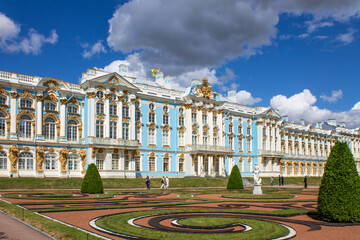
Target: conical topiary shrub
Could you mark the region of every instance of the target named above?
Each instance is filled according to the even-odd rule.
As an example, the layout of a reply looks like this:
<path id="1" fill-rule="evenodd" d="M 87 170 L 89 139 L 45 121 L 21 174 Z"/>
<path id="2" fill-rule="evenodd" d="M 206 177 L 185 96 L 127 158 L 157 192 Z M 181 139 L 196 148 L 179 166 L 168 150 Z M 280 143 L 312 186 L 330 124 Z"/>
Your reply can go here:
<path id="1" fill-rule="evenodd" d="M 81 193 L 88 193 L 92 194 L 99 193 L 103 193 L 103 186 L 101 178 L 97 168 L 95 164 L 91 163 L 88 167 L 84 178 L 82 182 L 81 191 Z"/>
<path id="2" fill-rule="evenodd" d="M 336 144 L 332 147 L 331 152 L 328 158 L 323 177 L 321 183 L 318 198 L 318 204 L 317 208 L 320 219 L 333 222 L 360 222 L 360 178 L 357 172 L 353 156 L 347 144 L 342 142 L 336 142 Z"/>
<path id="3" fill-rule="evenodd" d="M 227 188 L 228 189 L 244 189 L 244 188 L 241 175 L 239 169 L 237 165 L 233 165 L 235 166 L 233 167 L 228 181 Z"/>

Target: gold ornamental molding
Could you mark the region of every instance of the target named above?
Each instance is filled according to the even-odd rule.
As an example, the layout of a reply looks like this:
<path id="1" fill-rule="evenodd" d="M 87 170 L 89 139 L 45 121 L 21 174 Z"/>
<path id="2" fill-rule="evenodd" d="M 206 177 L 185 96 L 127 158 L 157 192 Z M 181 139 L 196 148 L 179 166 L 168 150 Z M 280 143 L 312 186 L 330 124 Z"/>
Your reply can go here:
<path id="1" fill-rule="evenodd" d="M 37 96 L 37 102 L 41 102 L 45 99 L 44 98 L 43 96 Z"/>
<path id="2" fill-rule="evenodd" d="M 68 152 L 66 148 L 62 148 L 64 149 L 61 149 L 59 154 L 59 158 L 61 169 L 61 173 L 66 173 L 67 171 L 66 167 L 67 161 Z"/>
<path id="3" fill-rule="evenodd" d="M 105 94 L 105 99 L 109 100 L 111 98 L 111 94 Z"/>
<path id="4" fill-rule="evenodd" d="M 79 152 L 79 153 L 81 160 L 82 165 L 82 169 L 81 173 L 85 173 L 86 171 L 86 151 L 83 149 L 82 148 Z"/>
<path id="5" fill-rule="evenodd" d="M 9 150 L 9 158 L 11 165 L 11 171 L 15 173 L 17 172 L 17 165 L 19 150 L 17 145 L 13 145 Z"/>
<path id="6" fill-rule="evenodd" d="M 97 89 L 97 90 L 102 91 L 104 91 L 104 88 L 101 86 L 100 85 Z"/>
<path id="7" fill-rule="evenodd" d="M 0 87 L 0 94 L 2 94 L 8 96 L 10 95 L 9 92 L 7 92 L 4 88 Z"/>
<path id="8" fill-rule="evenodd" d="M 95 98 L 96 94 L 95 92 L 89 92 L 88 94 L 87 92 L 87 97 L 90 99 Z"/>
<path id="9" fill-rule="evenodd" d="M 52 90 L 56 91 L 60 89 L 59 84 L 58 82 L 54 80 L 49 80 L 51 81 L 47 81 L 44 85 L 45 87 L 45 85 Z"/>
<path id="10" fill-rule="evenodd" d="M 42 173 L 43 171 L 44 155 L 44 148 L 41 146 L 36 148 L 36 158 L 37 172 Z"/>
<path id="11" fill-rule="evenodd" d="M 36 99 L 35 98 L 35 96 L 27 90 L 19 94 L 19 97 L 26 98 Z"/>
<path id="12" fill-rule="evenodd" d="M 156 156 L 154 152 L 152 152 L 148 155 L 151 157 L 155 157 Z"/>
<path id="13" fill-rule="evenodd" d="M 58 98 L 53 94 L 49 94 L 43 99 L 55 102 L 58 102 Z M 62 103 L 63 99 L 61 99 L 61 101 Z M 40 97 L 39 95 L 38 97 Z"/>
<path id="14" fill-rule="evenodd" d="M 11 92 L 11 98 L 17 98 L 18 96 L 19 95 L 15 92 Z"/>
<path id="15" fill-rule="evenodd" d="M 92 154 L 91 156 L 94 160 L 95 157 L 96 149 L 94 146 L 92 149 Z"/>
<path id="16" fill-rule="evenodd" d="M 71 104 L 80 105 L 81 103 L 74 97 L 73 97 L 66 103 Z"/>

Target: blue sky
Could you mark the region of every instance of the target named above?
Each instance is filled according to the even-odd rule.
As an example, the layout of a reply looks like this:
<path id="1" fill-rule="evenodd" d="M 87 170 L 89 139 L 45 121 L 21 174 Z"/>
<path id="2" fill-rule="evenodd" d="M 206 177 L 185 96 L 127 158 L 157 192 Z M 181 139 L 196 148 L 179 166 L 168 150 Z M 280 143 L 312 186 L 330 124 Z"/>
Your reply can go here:
<path id="1" fill-rule="evenodd" d="M 360 127 L 360 103 L 359 90 L 360 62 L 360 0 L 321 0 L 315 1 L 305 0 L 241 1 L 199 0 L 195 1 L 145 0 L 127 1 L 111 0 L 103 2 L 93 1 L 72 1 L 71 5 L 66 1 L 35 1 L 1 0 L 0 5 L 0 69 L 38 76 L 48 76 L 76 83 L 87 68 L 96 67 L 115 72 L 119 63 L 126 63 L 133 75 L 140 77 L 150 77 L 150 68 L 160 68 L 165 74 L 173 77 L 173 85 L 177 88 L 185 88 L 189 86 L 192 79 L 207 77 L 216 90 L 226 95 L 227 90 L 237 89 L 237 103 L 252 106 L 270 106 L 279 110 L 282 115 L 289 115 L 290 120 L 297 121 L 303 118 L 310 123 L 335 118 L 338 122 L 345 121 L 350 128 Z"/>

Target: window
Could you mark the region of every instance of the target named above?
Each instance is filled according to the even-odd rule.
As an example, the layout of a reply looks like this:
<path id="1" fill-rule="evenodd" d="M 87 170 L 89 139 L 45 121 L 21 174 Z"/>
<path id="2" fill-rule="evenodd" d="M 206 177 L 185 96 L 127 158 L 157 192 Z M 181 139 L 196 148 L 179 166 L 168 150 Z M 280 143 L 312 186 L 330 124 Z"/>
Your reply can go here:
<path id="1" fill-rule="evenodd" d="M 213 124 L 214 126 L 217 125 L 217 116 L 213 116 Z"/>
<path id="2" fill-rule="evenodd" d="M 266 136 L 266 127 L 263 127 L 263 136 L 267 137 Z"/>
<path id="3" fill-rule="evenodd" d="M 104 114 L 104 104 L 103 103 L 97 102 L 96 105 L 96 113 L 99 114 Z"/>
<path id="4" fill-rule="evenodd" d="M 263 143 L 262 146 L 263 144 L 262 148 L 265 152 L 266 148 L 266 141 L 267 140 L 263 139 Z"/>
<path id="5" fill-rule="evenodd" d="M 166 113 L 168 113 L 169 109 L 169 107 L 168 106 L 164 106 L 163 108 L 163 112 Z"/>
<path id="6" fill-rule="evenodd" d="M 229 124 L 229 133 L 233 133 L 233 125 L 231 124 Z"/>
<path id="7" fill-rule="evenodd" d="M 232 151 L 233 149 L 233 140 L 234 138 L 233 137 L 229 137 L 228 141 L 229 139 L 229 147 Z"/>
<path id="8" fill-rule="evenodd" d="M 198 132 L 194 131 L 192 133 L 192 145 L 197 145 L 197 133 Z"/>
<path id="9" fill-rule="evenodd" d="M 119 168 L 119 161 L 120 157 L 119 154 L 113 153 L 112 156 L 112 170 L 118 170 Z"/>
<path id="10" fill-rule="evenodd" d="M 141 112 L 137 110 L 135 113 L 135 120 L 136 122 L 140 122 L 141 120 Z"/>
<path id="11" fill-rule="evenodd" d="M 184 158 L 179 158 L 178 167 L 178 171 L 180 172 L 184 172 Z"/>
<path id="12" fill-rule="evenodd" d="M 72 119 L 71 118 L 68 122 L 67 127 L 67 140 L 70 141 L 77 141 L 77 137 L 78 125 L 76 120 Z"/>
<path id="13" fill-rule="evenodd" d="M 250 136 L 251 134 L 251 127 L 247 127 L 247 136 Z"/>
<path id="14" fill-rule="evenodd" d="M 129 124 L 127 123 L 123 123 L 122 129 L 123 137 L 124 140 L 128 140 L 129 138 Z"/>
<path id="15" fill-rule="evenodd" d="M 116 139 L 117 135 L 117 122 L 115 121 L 110 121 L 110 127 L 109 132 L 110 130 L 109 137 L 112 139 Z"/>
<path id="16" fill-rule="evenodd" d="M 4 96 L 0 96 L 0 105 L 5 105 L 6 103 L 6 97 Z"/>
<path id="17" fill-rule="evenodd" d="M 98 99 L 102 99 L 104 97 L 104 93 L 102 91 L 98 91 L 96 94 L 96 95 Z"/>
<path id="18" fill-rule="evenodd" d="M 129 97 L 126 95 L 123 96 L 123 101 L 121 102 L 126 103 L 129 101 Z"/>
<path id="19" fill-rule="evenodd" d="M 155 105 L 152 103 L 149 104 L 149 108 L 152 112 L 155 108 Z"/>
<path id="20" fill-rule="evenodd" d="M 238 151 L 241 152 L 243 151 L 243 139 L 242 138 L 238 138 Z"/>
<path id="21" fill-rule="evenodd" d="M 151 128 L 149 128 L 148 131 L 148 144 L 150 144 L 154 145 L 155 143 L 155 129 Z"/>
<path id="22" fill-rule="evenodd" d="M 250 152 L 251 152 L 251 139 L 247 139 L 247 151 Z"/>
<path id="23" fill-rule="evenodd" d="M 191 115 L 192 123 L 196 123 L 197 121 L 197 113 L 194 112 L 193 111 Z"/>
<path id="24" fill-rule="evenodd" d="M 96 166 L 98 169 L 99 170 L 103 170 L 104 168 L 103 169 L 104 165 L 104 154 L 96 154 Z"/>
<path id="25" fill-rule="evenodd" d="M 80 163 L 79 160 L 79 156 L 76 154 L 70 154 L 69 157 L 69 170 L 70 170 L 74 171 L 79 170 Z"/>
<path id="26" fill-rule="evenodd" d="M 169 143 L 169 130 L 163 130 L 162 135 L 162 140 L 163 146 L 167 146 L 171 145 Z"/>
<path id="27" fill-rule="evenodd" d="M 218 137 L 217 133 L 214 133 L 213 136 L 213 146 L 217 146 L 218 144 Z"/>
<path id="28" fill-rule="evenodd" d="M 204 132 L 203 135 L 203 145 L 208 145 L 208 136 L 206 132 Z"/>
<path id="29" fill-rule="evenodd" d="M 49 117 L 50 118 L 46 118 L 44 122 L 45 122 L 44 131 L 44 135 L 45 139 L 52 140 L 56 139 L 55 138 L 55 121 L 54 119 Z"/>
<path id="30" fill-rule="evenodd" d="M 155 113 L 150 112 L 149 115 L 149 123 L 155 123 Z"/>
<path id="31" fill-rule="evenodd" d="M 184 132 L 183 131 L 179 131 L 179 139 L 178 143 L 179 141 L 179 146 L 185 146 L 184 139 Z"/>
<path id="32" fill-rule="evenodd" d="M 135 141 L 136 139 L 139 143 L 141 140 L 141 128 L 140 127 L 136 127 L 135 130 Z"/>
<path id="33" fill-rule="evenodd" d="M 56 104 L 53 102 L 45 102 L 45 111 L 55 111 L 56 109 Z"/>
<path id="34" fill-rule="evenodd" d="M 23 108 L 31 108 L 32 106 L 32 101 L 31 99 L 23 98 L 20 100 L 20 107 Z"/>
<path id="35" fill-rule="evenodd" d="M 182 114 L 184 113 L 184 109 L 183 108 L 179 108 L 179 113 Z"/>
<path id="36" fill-rule="evenodd" d="M 4 113 L 0 112 L 0 136 L 5 136 L 6 122 L 5 117 L 6 117 Z"/>
<path id="37" fill-rule="evenodd" d="M 139 109 L 140 105 L 140 103 L 141 102 L 137 101 L 135 103 L 135 108 L 138 109 Z"/>
<path id="38" fill-rule="evenodd" d="M 141 171 L 141 161 L 140 156 L 136 156 L 135 159 L 135 171 Z"/>
<path id="39" fill-rule="evenodd" d="M 163 125 L 168 125 L 169 123 L 169 116 L 167 115 L 163 115 Z"/>
<path id="40" fill-rule="evenodd" d="M 109 114 L 112 115 L 117 115 L 117 105 L 112 104 L 110 105 L 109 106 Z"/>
<path id="41" fill-rule="evenodd" d="M 179 125 L 180 127 L 184 126 L 184 117 L 180 116 L 179 119 Z"/>
<path id="42" fill-rule="evenodd" d="M 31 133 L 32 127 L 31 117 L 27 115 L 23 115 L 20 117 L 19 128 L 19 137 L 29 138 L 31 137 Z"/>
<path id="43" fill-rule="evenodd" d="M 57 155 L 53 153 L 50 153 L 45 155 L 44 163 L 45 167 L 45 170 L 53 170 L 57 169 Z"/>
<path id="44" fill-rule="evenodd" d="M 0 152 L 0 169 L 7 169 L 7 156 L 5 152 L 1 151 Z"/>
<path id="45" fill-rule="evenodd" d="M 124 170 L 130 170 L 130 159 L 129 154 L 125 154 L 124 157 Z"/>
<path id="46" fill-rule="evenodd" d="M 71 114 L 78 114 L 78 106 L 73 105 L 69 105 L 68 108 L 68 113 Z"/>
<path id="47" fill-rule="evenodd" d="M 96 138 L 102 138 L 104 137 L 104 133 L 103 135 L 104 132 L 103 129 L 104 131 L 104 121 L 100 120 L 96 120 Z"/>
<path id="48" fill-rule="evenodd" d="M 202 117 L 202 124 L 205 124 L 203 125 L 207 124 L 207 115 L 203 114 Z"/>
<path id="49" fill-rule="evenodd" d="M 149 157 L 149 163 L 148 161 L 149 167 L 148 165 L 149 171 L 155 171 L 155 157 Z"/>
<path id="50" fill-rule="evenodd" d="M 127 106 L 123 106 L 122 109 L 122 117 L 125 118 L 129 118 L 129 107 Z"/>
<path id="51" fill-rule="evenodd" d="M 24 170 L 29 170 L 33 169 L 33 155 L 29 152 L 23 152 L 19 154 L 18 163 L 18 168 Z"/>
<path id="52" fill-rule="evenodd" d="M 169 170 L 169 158 L 163 158 L 163 170 L 164 172 L 168 172 Z"/>

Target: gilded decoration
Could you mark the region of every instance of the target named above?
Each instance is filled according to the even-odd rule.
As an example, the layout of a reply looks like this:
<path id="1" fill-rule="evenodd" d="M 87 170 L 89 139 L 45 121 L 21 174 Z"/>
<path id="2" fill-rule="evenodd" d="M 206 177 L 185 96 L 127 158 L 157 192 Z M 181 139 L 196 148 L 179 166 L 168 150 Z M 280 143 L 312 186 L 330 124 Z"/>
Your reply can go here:
<path id="1" fill-rule="evenodd" d="M 2 94 L 8 96 L 10 95 L 9 92 L 7 92 L 4 88 L 0 87 L 0 94 Z"/>
<path id="2" fill-rule="evenodd" d="M 35 99 L 35 96 L 27 90 L 19 94 L 20 97 L 27 98 Z"/>
<path id="3" fill-rule="evenodd" d="M 67 169 L 66 168 L 67 160 L 68 152 L 66 148 L 64 148 L 60 150 L 59 159 L 61 166 L 61 173 L 66 173 Z"/>
<path id="4" fill-rule="evenodd" d="M 43 99 L 55 102 L 58 102 L 58 98 L 53 94 L 49 94 Z M 61 101 L 62 103 L 62 98 Z"/>
<path id="5" fill-rule="evenodd" d="M 164 155 L 164 158 L 169 158 L 169 153 L 166 152 Z"/>
<path id="6" fill-rule="evenodd" d="M 123 96 L 119 96 L 118 99 L 121 103 L 122 102 L 124 98 Z"/>
<path id="7" fill-rule="evenodd" d="M 104 120 L 105 118 L 102 114 L 98 116 L 97 117 L 96 119 Z"/>
<path id="8" fill-rule="evenodd" d="M 60 98 L 61 105 L 63 105 L 67 104 L 67 99 L 65 98 L 61 99 Z"/>
<path id="9" fill-rule="evenodd" d="M 77 154 L 77 150 L 76 149 L 72 149 L 71 152 L 73 154 Z"/>
<path id="10" fill-rule="evenodd" d="M 15 92 L 11 92 L 11 98 L 17 98 L 18 96 L 19 95 Z"/>
<path id="11" fill-rule="evenodd" d="M 187 109 L 191 109 L 192 108 L 192 104 L 186 104 L 185 107 Z"/>
<path id="12" fill-rule="evenodd" d="M 170 129 L 169 125 L 167 125 L 161 128 L 164 130 L 169 131 Z"/>
<path id="13" fill-rule="evenodd" d="M 123 123 L 130 123 L 129 119 L 125 118 L 123 118 L 122 122 L 123 120 Z"/>
<path id="14" fill-rule="evenodd" d="M 134 106 L 135 104 L 137 100 L 138 99 L 131 99 L 131 102 Z"/>
<path id="15" fill-rule="evenodd" d="M 117 118 L 113 116 L 113 117 L 110 118 L 110 121 L 115 121 L 115 123 L 118 119 Z"/>
<path id="16" fill-rule="evenodd" d="M 11 165 L 11 171 L 13 172 L 17 172 L 17 165 L 19 150 L 17 145 L 13 145 L 9 150 L 9 158 Z"/>
<path id="17" fill-rule="evenodd" d="M 100 103 L 104 103 L 104 100 L 102 99 L 100 99 L 96 102 Z"/>
<path id="18" fill-rule="evenodd" d="M 120 83 L 119 82 L 119 78 L 115 75 L 113 75 L 113 76 L 109 78 L 108 82 L 114 84 L 115 85 L 119 85 Z"/>
<path id="19" fill-rule="evenodd" d="M 96 94 L 95 92 L 89 92 L 88 94 L 87 92 L 87 97 L 90 99 L 95 98 Z"/>
<path id="20" fill-rule="evenodd" d="M 94 160 L 95 157 L 96 149 L 94 146 L 92 149 L 92 154 L 91 156 Z"/>
<path id="21" fill-rule="evenodd" d="M 214 98 L 212 89 L 206 78 L 203 78 L 202 80 L 202 84 L 197 93 L 196 96 L 202 96 L 207 99 L 212 99 Z"/>
<path id="22" fill-rule="evenodd" d="M 136 150 L 135 152 L 135 156 L 139 156 L 137 157 L 141 156 L 141 155 L 140 151 Z"/>
<path id="23" fill-rule="evenodd" d="M 17 116 L 16 123 L 17 133 L 19 133 L 20 119 L 21 115 L 26 114 L 26 115 L 30 115 L 32 119 L 33 127 L 35 124 L 35 120 L 34 122 L 35 117 L 34 113 L 32 111 L 28 110 L 23 110 L 19 112 Z M 35 132 L 35 127 L 34 130 Z"/>
<path id="24" fill-rule="evenodd" d="M 43 171 L 44 155 L 44 148 L 41 146 L 36 148 L 36 158 L 37 172 L 42 173 Z"/>
<path id="25" fill-rule="evenodd" d="M 79 153 L 81 160 L 82 165 L 82 169 L 81 173 L 85 173 L 86 171 L 86 151 L 83 149 L 82 148 L 79 152 Z"/>
<path id="26" fill-rule="evenodd" d="M 148 125 L 148 128 L 152 129 L 156 129 L 156 124 L 154 123 L 150 123 L 152 124 Z"/>
<path id="27" fill-rule="evenodd" d="M 55 149 L 54 148 L 50 148 L 49 151 L 50 153 L 54 153 L 55 151 Z"/>
<path id="28" fill-rule="evenodd" d="M 38 102 L 42 102 L 44 99 L 44 97 L 42 96 L 37 96 L 37 100 Z"/>
<path id="29" fill-rule="evenodd" d="M 9 112 L 6 108 L 2 107 L 0 107 L 0 112 L 1 112 L 5 113 L 6 117 L 6 123 L 8 135 L 8 139 L 10 136 L 10 120 L 11 116 Z"/>
<path id="30" fill-rule="evenodd" d="M 60 88 L 58 82 L 54 80 L 49 80 L 51 81 L 46 82 L 46 86 L 51 89 L 55 91 L 59 90 Z"/>
<path id="31" fill-rule="evenodd" d="M 74 97 L 72 97 L 68 102 L 68 104 L 73 104 L 78 105 L 82 104 Z"/>
<path id="32" fill-rule="evenodd" d="M 45 132 L 45 122 L 46 118 L 51 117 L 55 119 L 56 122 L 57 132 L 58 137 L 60 134 L 60 120 L 57 114 L 48 112 L 49 113 L 46 113 L 43 117 L 43 132 Z"/>
<path id="33" fill-rule="evenodd" d="M 24 151 L 28 152 L 29 150 L 30 152 L 30 149 L 27 145 L 24 149 Z"/>
<path id="34" fill-rule="evenodd" d="M 102 91 L 104 91 L 104 88 L 102 86 L 98 86 L 97 90 Z"/>
<path id="35" fill-rule="evenodd" d="M 194 124 L 192 128 L 193 131 L 197 131 L 197 126 Z"/>
<path id="36" fill-rule="evenodd" d="M 148 155 L 151 157 L 155 157 L 155 153 L 153 152 L 152 152 Z"/>

